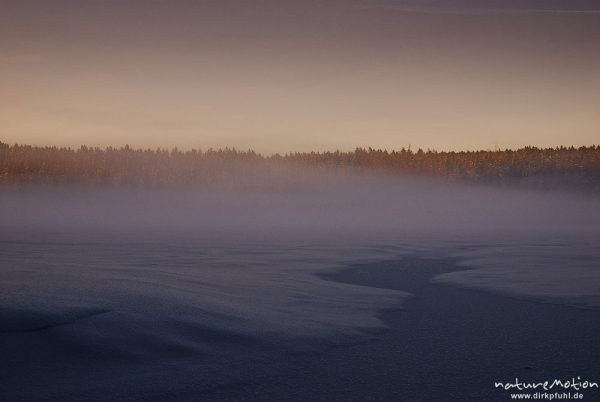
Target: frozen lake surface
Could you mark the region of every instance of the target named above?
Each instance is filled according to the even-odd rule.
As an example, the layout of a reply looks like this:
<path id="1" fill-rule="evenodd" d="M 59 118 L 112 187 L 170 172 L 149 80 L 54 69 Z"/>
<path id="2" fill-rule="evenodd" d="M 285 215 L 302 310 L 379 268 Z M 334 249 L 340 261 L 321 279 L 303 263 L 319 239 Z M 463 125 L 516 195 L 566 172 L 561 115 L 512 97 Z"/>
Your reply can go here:
<path id="1" fill-rule="evenodd" d="M 0 272 L 0 335 L 5 363 L 2 370 L 3 393 L 7 398 L 76 400 L 83 395 L 97 395 L 90 399 L 151 398 L 160 395 L 202 394 L 219 387 L 233 387 L 249 381 L 264 381 L 265 369 L 251 369 L 299 353 L 319 353 L 337 345 L 359 344 L 387 327 L 380 315 L 383 310 L 398 309 L 413 295 L 410 286 L 402 287 L 402 282 L 393 289 L 335 281 L 327 278 L 346 266 L 398 260 L 413 255 L 441 260 L 454 260 L 473 269 L 456 266 L 457 271 L 433 276 L 433 282 L 485 289 L 545 301 L 596 308 L 600 284 L 598 249 L 587 235 L 566 238 L 557 244 L 556 234 L 546 239 L 535 237 L 496 241 L 488 239 L 450 240 L 400 237 L 393 239 L 334 237 L 318 239 L 294 236 L 212 234 L 208 236 L 184 232 L 155 235 L 144 233 L 15 232 L 3 233 L 0 245 L 2 268 Z M 419 270 L 419 263 L 410 269 Z"/>
<path id="2" fill-rule="evenodd" d="M 556 367 L 539 357 L 552 353 L 559 368 L 574 364 L 565 375 L 596 374 L 598 315 L 600 307 L 600 262 L 598 198 L 563 194 L 543 194 L 483 188 L 441 186 L 408 182 L 396 187 L 370 181 L 368 191 L 350 184 L 308 186 L 295 193 L 174 194 L 104 191 L 52 191 L 28 189 L 0 194 L 0 355 L 0 400 L 103 400 L 360 399 L 386 400 L 405 389 L 413 399 L 439 400 L 453 383 L 471 380 L 471 392 L 460 397 L 475 400 L 493 379 L 473 375 L 477 372 L 493 373 L 501 367 L 503 375 L 526 366 Z M 430 367 L 438 376 L 429 396 L 391 375 L 408 376 L 408 370 L 426 375 Z M 483 339 L 477 350 L 482 369 L 445 355 L 444 350 L 468 350 L 462 339 Z M 507 344 L 498 355 L 496 333 L 521 341 Z M 468 368 L 463 377 L 445 381 L 445 374 L 456 371 L 458 364 Z M 515 366 L 499 362 L 505 353 L 522 356 Z M 521 320 L 506 320 L 517 310 L 523 313 Z M 571 349 L 568 339 L 574 340 L 584 349 Z M 384 379 L 394 387 L 376 385 Z M 347 268 L 360 266 L 359 274 Z M 530 322 L 540 330 L 527 329 Z"/>

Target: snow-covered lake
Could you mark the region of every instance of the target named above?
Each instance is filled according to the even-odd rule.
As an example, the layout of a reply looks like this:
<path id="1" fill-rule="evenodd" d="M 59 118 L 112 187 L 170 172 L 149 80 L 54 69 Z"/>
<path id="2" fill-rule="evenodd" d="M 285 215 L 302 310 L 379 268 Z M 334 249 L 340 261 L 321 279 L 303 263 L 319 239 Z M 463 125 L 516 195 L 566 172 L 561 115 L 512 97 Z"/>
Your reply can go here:
<path id="1" fill-rule="evenodd" d="M 6 395 L 37 399 L 61 397 L 96 390 L 118 397 L 148 395 L 225 385 L 254 377 L 250 365 L 305 351 L 323 343 L 334 345 L 358 342 L 372 331 L 386 330 L 380 314 L 383 309 L 398 308 L 411 296 L 410 292 L 340 283 L 319 276 L 357 263 L 400 259 L 406 255 L 457 260 L 460 269 L 434 277 L 433 282 L 447 286 L 472 287 L 505 295 L 595 309 L 600 309 L 600 248 L 598 199 L 591 196 L 530 192 L 412 182 L 394 183 L 369 181 L 369 192 L 348 182 L 339 187 L 312 186 L 299 193 L 249 194 L 154 193 L 108 190 L 42 190 L 33 188 L 7 191 L 0 196 L 0 328 L 3 357 L 2 384 L 10 384 Z"/>

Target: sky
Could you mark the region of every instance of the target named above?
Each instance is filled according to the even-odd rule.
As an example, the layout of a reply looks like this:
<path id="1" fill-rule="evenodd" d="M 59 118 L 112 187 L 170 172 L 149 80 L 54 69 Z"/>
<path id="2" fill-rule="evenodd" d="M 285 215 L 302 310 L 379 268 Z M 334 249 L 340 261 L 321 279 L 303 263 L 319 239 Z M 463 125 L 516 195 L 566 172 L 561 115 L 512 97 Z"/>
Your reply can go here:
<path id="1" fill-rule="evenodd" d="M 525 146 L 589 145 L 600 143 L 600 2 L 587 0 L 460 0 L 294 0 L 121 0 L 0 0 L 0 142 L 66 146 L 129 146 L 145 148 L 250 148 L 263 153 L 298 151 L 349 150 L 359 147 L 398 149 L 404 147 L 444 150 L 514 148 Z"/>

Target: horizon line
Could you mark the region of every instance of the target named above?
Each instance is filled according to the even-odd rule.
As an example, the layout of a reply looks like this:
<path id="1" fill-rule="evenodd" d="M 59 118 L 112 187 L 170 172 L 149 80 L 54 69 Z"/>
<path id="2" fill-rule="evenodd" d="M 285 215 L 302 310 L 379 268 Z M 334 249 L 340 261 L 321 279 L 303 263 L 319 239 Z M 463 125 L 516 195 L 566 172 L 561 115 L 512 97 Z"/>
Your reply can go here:
<path id="1" fill-rule="evenodd" d="M 37 145 L 26 143 L 17 143 L 9 144 L 0 139 L 0 146 L 5 145 L 11 148 L 18 146 L 37 148 L 52 148 L 78 151 L 84 148 L 91 150 L 98 150 L 102 151 L 113 150 L 122 150 L 126 149 L 136 152 L 155 151 L 164 151 L 171 152 L 175 151 L 183 153 L 194 152 L 223 152 L 227 151 L 241 153 L 252 153 L 265 158 L 298 154 L 352 153 L 358 151 L 365 151 L 386 152 L 390 153 L 403 151 L 416 153 L 420 151 L 424 153 L 461 153 L 518 151 L 527 149 L 546 150 L 569 149 L 589 149 L 600 148 L 600 143 L 596 144 L 582 145 L 564 145 L 546 146 L 526 145 L 513 148 L 507 147 L 503 148 L 497 146 L 493 148 L 462 149 L 456 150 L 439 150 L 435 148 L 412 147 L 411 144 L 397 148 L 378 147 L 368 146 L 357 146 L 349 150 L 342 150 L 338 148 L 334 150 L 328 149 L 323 150 L 274 152 L 268 153 L 257 151 L 251 148 L 241 148 L 233 146 L 215 147 L 209 147 L 205 148 L 197 147 L 181 148 L 177 146 L 173 146 L 169 148 L 160 146 L 153 148 L 145 147 L 133 147 L 127 143 L 123 145 L 116 145 L 94 146 L 83 144 L 77 146 L 43 145 Z"/>

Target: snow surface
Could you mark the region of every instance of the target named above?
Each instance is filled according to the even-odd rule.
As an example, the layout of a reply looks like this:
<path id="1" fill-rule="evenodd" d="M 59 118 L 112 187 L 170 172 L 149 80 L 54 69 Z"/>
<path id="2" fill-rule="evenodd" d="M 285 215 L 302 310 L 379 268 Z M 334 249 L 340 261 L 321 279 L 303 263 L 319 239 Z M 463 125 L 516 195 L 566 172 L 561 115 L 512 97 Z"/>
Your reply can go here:
<path id="1" fill-rule="evenodd" d="M 466 269 L 437 276 L 434 282 L 592 308 L 600 308 L 599 198 L 592 196 L 515 190 L 367 176 L 356 179 L 313 181 L 298 188 L 246 192 L 159 191 L 73 188 L 6 188 L 0 194 L 0 337 L 4 362 L 0 372 L 3 384 L 12 384 L 5 398 L 78 400 L 80 394 L 99 395 L 98 400 L 206 389 L 252 380 L 254 373 L 248 365 L 271 362 L 312 346 L 304 338 L 335 345 L 361 341 L 370 331 L 384 329 L 380 313 L 387 308 L 400 308 L 410 292 L 335 282 L 320 276 L 356 263 L 392 260 L 411 254 L 458 262 Z"/>

